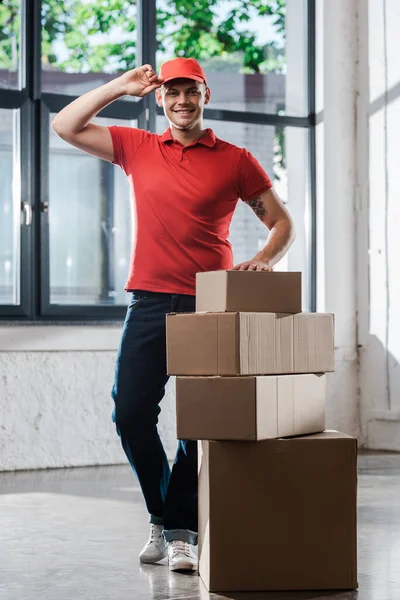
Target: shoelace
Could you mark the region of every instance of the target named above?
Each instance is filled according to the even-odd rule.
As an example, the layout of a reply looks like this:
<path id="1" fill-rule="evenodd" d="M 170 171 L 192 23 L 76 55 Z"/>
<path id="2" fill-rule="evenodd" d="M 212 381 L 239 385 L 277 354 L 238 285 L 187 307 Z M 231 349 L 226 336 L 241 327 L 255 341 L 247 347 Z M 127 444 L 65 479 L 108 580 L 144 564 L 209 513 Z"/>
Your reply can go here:
<path id="1" fill-rule="evenodd" d="M 169 544 L 172 546 L 172 550 L 173 556 L 174 556 L 179 553 L 185 554 L 186 556 L 190 556 L 190 546 L 188 542 L 180 541 L 182 540 L 174 540 Z"/>
<path id="2" fill-rule="evenodd" d="M 158 527 L 153 524 L 151 524 L 149 542 L 158 542 L 160 539 L 162 535 L 162 530 Z"/>

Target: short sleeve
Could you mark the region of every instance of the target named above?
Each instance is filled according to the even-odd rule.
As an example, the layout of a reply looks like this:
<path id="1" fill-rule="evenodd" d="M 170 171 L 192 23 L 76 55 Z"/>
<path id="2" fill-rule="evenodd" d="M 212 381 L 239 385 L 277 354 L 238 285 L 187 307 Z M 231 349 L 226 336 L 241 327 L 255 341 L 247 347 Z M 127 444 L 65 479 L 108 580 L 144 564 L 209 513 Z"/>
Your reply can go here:
<path id="1" fill-rule="evenodd" d="M 268 175 L 253 155 L 245 149 L 242 149 L 238 165 L 238 177 L 237 182 L 238 190 L 238 194 L 241 199 L 246 202 L 252 200 L 268 189 L 272 188 L 272 183 Z"/>
<path id="2" fill-rule="evenodd" d="M 135 128 L 119 126 L 108 126 L 112 138 L 114 154 L 114 159 L 113 163 L 121 167 L 126 173 L 130 163 L 139 147 L 150 134 L 144 130 Z"/>

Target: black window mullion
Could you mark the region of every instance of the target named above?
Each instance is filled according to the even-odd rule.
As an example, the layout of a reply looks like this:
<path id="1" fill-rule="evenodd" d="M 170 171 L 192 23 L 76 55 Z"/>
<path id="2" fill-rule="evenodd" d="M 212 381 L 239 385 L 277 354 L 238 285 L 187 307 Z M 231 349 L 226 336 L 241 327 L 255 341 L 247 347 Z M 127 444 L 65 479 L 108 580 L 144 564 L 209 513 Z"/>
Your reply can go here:
<path id="1" fill-rule="evenodd" d="M 136 65 L 150 64 L 156 70 L 156 0 L 138 0 L 137 5 L 137 34 L 136 57 Z M 148 95 L 143 98 L 143 110 L 138 119 L 138 127 L 144 129 L 152 131 L 156 131 L 156 105 L 153 95 Z"/>
<path id="2" fill-rule="evenodd" d="M 20 155 L 21 167 L 20 171 L 21 175 L 21 225 L 20 254 L 21 258 L 20 269 L 20 274 L 21 306 L 26 316 L 32 317 L 34 313 L 34 299 L 33 295 L 35 254 L 34 247 L 35 236 L 34 235 L 34 222 L 35 218 L 34 209 L 35 201 L 34 203 L 35 194 L 34 165 L 35 153 L 34 146 L 35 142 L 34 129 L 34 105 L 29 98 L 23 106 L 21 110 L 20 123 Z"/>
<path id="3" fill-rule="evenodd" d="M 129 101 L 119 100 L 114 102 L 99 112 L 97 116 L 101 117 L 131 120 L 137 119 L 143 110 L 143 99 L 136 101 Z M 52 113 L 57 113 L 78 97 L 60 94 L 48 93 L 42 93 L 42 100 L 47 106 L 51 114 Z"/>
<path id="4" fill-rule="evenodd" d="M 21 108 L 26 101 L 28 97 L 26 90 L 17 90 L 1 89 L 0 98 L 0 109 L 16 109 Z"/>
<path id="5" fill-rule="evenodd" d="M 40 257 L 35 266 L 37 286 L 37 306 L 40 315 L 45 316 L 50 306 L 50 256 L 49 213 L 50 208 L 49 201 L 49 180 L 50 158 L 49 141 L 50 111 L 47 105 L 42 100 L 40 114 L 40 180 L 38 190 L 38 197 L 36 214 L 37 218 L 35 231 L 37 242 L 36 246 Z"/>
<path id="6" fill-rule="evenodd" d="M 0 305 L 0 322 L 14 321 L 27 320 L 27 315 L 24 310 L 21 306 L 11 305 L 3 304 L 5 305 Z"/>
<path id="7" fill-rule="evenodd" d="M 73 322 L 82 321 L 98 321 L 105 322 L 122 321 L 126 315 L 126 306 L 122 306 L 112 305 L 108 306 L 94 305 L 87 306 L 77 305 L 62 305 L 50 304 L 45 313 L 40 320 L 44 321 L 69 321 Z"/>
<path id="8" fill-rule="evenodd" d="M 20 80 L 22 85 L 22 89 L 26 89 L 28 94 L 31 99 L 37 99 L 40 97 L 41 81 L 41 0 L 21 0 L 21 69 Z"/>
<path id="9" fill-rule="evenodd" d="M 36 319 L 40 314 L 41 292 L 41 266 L 42 262 L 41 249 L 41 220 L 40 215 L 42 166 L 41 157 L 43 140 L 41 136 L 41 78 L 42 74 L 41 55 L 41 0 L 25 0 L 29 9 L 27 26 L 28 38 L 26 61 L 27 75 L 27 90 L 33 106 L 31 147 L 31 184 L 33 192 L 32 202 L 33 214 L 33 220 L 31 228 L 31 294 L 32 318 Z"/>

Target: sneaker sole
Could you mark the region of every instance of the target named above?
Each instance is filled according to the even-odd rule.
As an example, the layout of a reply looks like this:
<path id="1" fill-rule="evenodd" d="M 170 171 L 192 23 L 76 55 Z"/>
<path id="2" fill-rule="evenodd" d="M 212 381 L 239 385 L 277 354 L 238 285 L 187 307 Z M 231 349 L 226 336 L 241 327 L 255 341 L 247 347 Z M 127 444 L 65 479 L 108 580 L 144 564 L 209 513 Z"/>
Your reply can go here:
<path id="1" fill-rule="evenodd" d="M 182 562 L 177 565 L 169 565 L 169 570 L 172 571 L 196 571 L 198 567 L 189 562 L 185 563 Z"/>
<path id="2" fill-rule="evenodd" d="M 162 560 L 167 556 L 167 552 L 163 553 L 165 554 L 160 554 L 160 555 L 154 558 L 149 558 L 147 559 L 139 556 L 139 561 L 144 564 L 153 564 L 158 562 Z"/>

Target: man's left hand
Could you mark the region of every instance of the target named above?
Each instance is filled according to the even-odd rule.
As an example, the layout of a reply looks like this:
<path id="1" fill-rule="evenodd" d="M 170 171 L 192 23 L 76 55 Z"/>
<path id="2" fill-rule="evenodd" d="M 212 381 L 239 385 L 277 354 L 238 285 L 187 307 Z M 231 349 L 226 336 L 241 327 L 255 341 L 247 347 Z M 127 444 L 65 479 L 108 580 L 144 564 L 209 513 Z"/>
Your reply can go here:
<path id="1" fill-rule="evenodd" d="M 247 261 L 239 264 L 233 267 L 233 270 L 240 270 L 245 271 L 243 270 L 260 271 L 272 271 L 273 269 L 271 265 L 267 262 L 255 260 L 251 260 L 253 261 Z"/>

